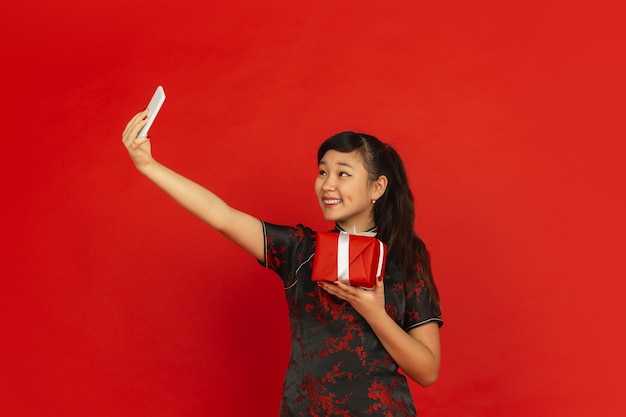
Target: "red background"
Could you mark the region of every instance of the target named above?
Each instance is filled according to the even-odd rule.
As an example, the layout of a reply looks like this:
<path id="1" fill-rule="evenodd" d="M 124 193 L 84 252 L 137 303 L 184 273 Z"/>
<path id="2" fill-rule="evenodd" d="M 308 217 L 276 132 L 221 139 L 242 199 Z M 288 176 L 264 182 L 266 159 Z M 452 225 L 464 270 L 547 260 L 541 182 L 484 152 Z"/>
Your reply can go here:
<path id="1" fill-rule="evenodd" d="M 369 132 L 396 146 L 404 157 L 417 202 L 417 227 L 430 248 L 443 303 L 443 362 L 439 381 L 428 389 L 412 386 L 420 416 L 622 416 L 625 361 L 623 292 L 624 210 L 624 9 L 606 2 L 397 1 L 377 6 L 355 1 L 234 1 L 229 3 L 186 0 L 164 2 L 3 0 L 0 10 L 2 73 L 2 212 L 0 414 L 4 416 L 276 416 L 288 351 L 288 322 L 280 281 L 239 249 L 174 204 L 134 169 L 119 139 L 127 120 L 146 105 L 156 85 L 163 84 L 168 98 L 151 132 L 156 159 L 212 189 L 233 205 L 269 221 L 326 228 L 313 194 L 316 147 L 329 135 L 347 129 Z"/>

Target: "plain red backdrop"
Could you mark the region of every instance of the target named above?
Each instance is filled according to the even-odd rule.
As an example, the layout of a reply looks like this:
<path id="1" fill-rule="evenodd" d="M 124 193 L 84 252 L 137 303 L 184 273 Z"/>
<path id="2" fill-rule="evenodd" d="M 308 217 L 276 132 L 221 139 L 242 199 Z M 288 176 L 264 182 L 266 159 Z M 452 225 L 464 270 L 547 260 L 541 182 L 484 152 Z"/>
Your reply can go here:
<path id="1" fill-rule="evenodd" d="M 623 331 L 624 169 L 624 9 L 608 2 L 401 1 L 375 5 L 357 1 L 179 1 L 163 2 L 3 0 L 0 11 L 3 88 L 1 173 L 3 181 L 0 395 L 1 416 L 276 416 L 290 340 L 280 281 L 228 241 L 178 207 L 134 170 L 119 139 L 127 119 L 144 107 L 157 84 L 164 85 L 168 98 L 151 132 L 154 155 L 165 164 L 211 188 L 236 207 L 273 222 L 326 228 L 312 193 L 316 146 L 329 135 L 346 129 L 368 132 L 396 146 L 404 157 L 417 203 L 417 228 L 431 249 L 446 324 L 442 329 L 443 363 L 439 382 L 426 389 L 412 386 L 420 416 L 622 416 L 625 412 L 621 380 L 625 372 Z"/>

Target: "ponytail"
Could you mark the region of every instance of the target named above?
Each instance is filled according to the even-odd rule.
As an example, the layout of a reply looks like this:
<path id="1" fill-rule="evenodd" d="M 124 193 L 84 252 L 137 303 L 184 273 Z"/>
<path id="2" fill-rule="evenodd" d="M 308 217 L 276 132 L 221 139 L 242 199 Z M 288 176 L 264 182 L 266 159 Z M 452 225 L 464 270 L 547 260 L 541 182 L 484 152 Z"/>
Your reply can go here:
<path id="1" fill-rule="evenodd" d="M 430 264 L 430 255 L 424 242 L 415 231 L 415 208 L 413 195 L 408 182 L 408 178 L 402 161 L 396 150 L 388 144 L 383 144 L 384 150 L 381 163 L 381 175 L 385 175 L 388 180 L 387 190 L 377 202 L 374 209 L 374 219 L 379 228 L 379 238 L 388 244 L 390 256 L 400 268 L 406 269 L 408 279 L 423 278 L 428 289 L 431 300 L 435 303 L 439 304 L 439 296 L 434 280 Z"/>

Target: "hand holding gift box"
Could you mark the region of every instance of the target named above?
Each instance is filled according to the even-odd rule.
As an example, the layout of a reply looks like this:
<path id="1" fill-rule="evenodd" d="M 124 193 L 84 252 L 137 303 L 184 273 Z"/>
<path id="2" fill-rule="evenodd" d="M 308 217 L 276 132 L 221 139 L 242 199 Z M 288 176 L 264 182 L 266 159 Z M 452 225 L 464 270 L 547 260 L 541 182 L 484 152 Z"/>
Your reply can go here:
<path id="1" fill-rule="evenodd" d="M 367 289 L 375 289 L 376 279 L 384 277 L 385 263 L 386 259 L 387 245 L 374 237 L 347 233 L 342 231 L 338 233 L 334 232 L 319 232 L 317 236 L 315 254 L 312 273 L 312 281 L 322 281 L 331 282 L 338 281 L 353 286 L 361 287 Z"/>

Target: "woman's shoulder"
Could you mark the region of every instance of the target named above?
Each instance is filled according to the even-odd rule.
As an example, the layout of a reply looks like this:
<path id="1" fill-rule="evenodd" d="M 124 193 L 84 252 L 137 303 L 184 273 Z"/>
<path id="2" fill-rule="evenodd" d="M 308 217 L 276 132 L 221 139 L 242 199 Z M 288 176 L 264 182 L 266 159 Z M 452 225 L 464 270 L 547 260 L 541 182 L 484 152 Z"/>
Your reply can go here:
<path id="1" fill-rule="evenodd" d="M 300 223 L 293 225 L 285 225 L 272 223 L 261 220 L 266 236 L 272 238 L 272 237 L 286 239 L 304 240 L 315 239 L 317 232 L 312 228 Z"/>

